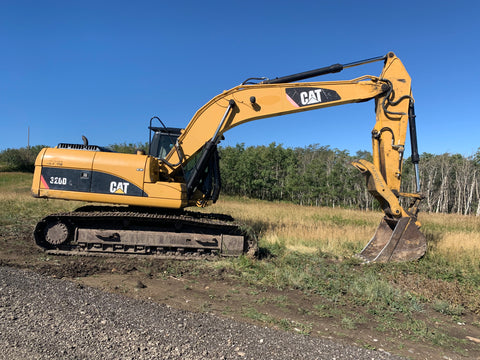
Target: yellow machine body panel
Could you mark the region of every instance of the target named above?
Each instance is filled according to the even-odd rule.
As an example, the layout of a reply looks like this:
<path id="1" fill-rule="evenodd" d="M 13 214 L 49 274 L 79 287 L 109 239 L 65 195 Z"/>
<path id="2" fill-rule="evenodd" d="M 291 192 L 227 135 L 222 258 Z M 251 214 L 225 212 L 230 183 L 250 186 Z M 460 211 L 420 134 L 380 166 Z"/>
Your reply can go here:
<path id="1" fill-rule="evenodd" d="M 36 160 L 34 178 L 32 189 L 33 195 L 37 197 L 53 198 L 128 205 L 170 208 L 181 208 L 187 205 L 185 186 L 181 183 L 158 181 L 158 161 L 154 157 L 143 155 L 124 154 L 109 152 L 52 148 L 42 149 Z"/>

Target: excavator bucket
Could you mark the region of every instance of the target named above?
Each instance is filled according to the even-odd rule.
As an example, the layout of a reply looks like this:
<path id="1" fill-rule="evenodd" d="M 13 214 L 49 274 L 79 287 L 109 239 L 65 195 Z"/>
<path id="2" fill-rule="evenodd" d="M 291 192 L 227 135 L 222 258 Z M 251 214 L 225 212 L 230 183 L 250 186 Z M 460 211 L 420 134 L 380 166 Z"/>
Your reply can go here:
<path id="1" fill-rule="evenodd" d="M 420 231 L 413 218 L 409 217 L 403 217 L 395 219 L 384 217 L 377 229 L 375 234 L 358 256 L 366 262 L 396 262 L 417 260 L 425 254 L 427 246 L 426 238 Z"/>

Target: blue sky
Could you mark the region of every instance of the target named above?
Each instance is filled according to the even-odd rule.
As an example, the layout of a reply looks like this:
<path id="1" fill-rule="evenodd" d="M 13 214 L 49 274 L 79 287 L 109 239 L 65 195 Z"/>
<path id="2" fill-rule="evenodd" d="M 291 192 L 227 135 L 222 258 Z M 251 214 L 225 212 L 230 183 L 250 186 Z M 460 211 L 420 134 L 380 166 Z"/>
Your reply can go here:
<path id="1" fill-rule="evenodd" d="M 412 77 L 416 109 L 420 152 L 474 154 L 480 146 L 480 123 L 477 111 L 479 70 L 478 64 L 480 29 L 478 22 L 480 6 L 476 1 L 436 2 L 418 0 L 397 2 L 373 1 L 199 1 L 42 1 L 2 0 L 0 4 L 0 43 L 2 51 L 0 58 L 0 150 L 27 146 L 27 129 L 30 128 L 30 144 L 54 146 L 60 142 L 81 142 L 81 136 L 86 135 L 92 144 L 136 143 L 148 141 L 148 121 L 153 116 L 158 116 L 170 127 L 185 127 L 197 109 L 217 94 L 253 76 L 277 77 L 339 63 L 343 64 L 395 52 L 401 59 Z M 223 145 L 267 145 L 273 142 L 289 147 L 302 147 L 312 144 L 327 145 L 354 153 L 358 150 L 371 150 L 370 132 L 374 124 L 373 101 L 256 121 L 236 128 L 227 133 Z M 351 79 L 364 74 L 379 75 L 382 63 L 375 63 L 319 78 L 318 80 Z"/>

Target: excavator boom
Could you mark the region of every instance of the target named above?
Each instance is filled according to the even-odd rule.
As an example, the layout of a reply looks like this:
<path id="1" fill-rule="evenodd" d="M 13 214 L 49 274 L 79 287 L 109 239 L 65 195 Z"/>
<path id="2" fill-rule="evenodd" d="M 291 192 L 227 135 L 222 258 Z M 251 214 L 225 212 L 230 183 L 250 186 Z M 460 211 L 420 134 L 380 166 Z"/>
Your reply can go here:
<path id="1" fill-rule="evenodd" d="M 214 97 L 197 111 L 185 129 L 177 131 L 172 141 L 172 131 L 165 131 L 170 137 L 166 144 L 171 146 L 156 153 L 131 155 L 108 152 L 101 149 L 63 144 L 54 149 L 44 149 L 37 158 L 32 191 L 36 197 L 70 199 L 150 208 L 181 209 L 194 205 L 205 206 L 218 198 L 220 183 L 217 146 L 228 130 L 253 120 L 371 100 L 375 101 L 376 119 L 372 134 L 373 164 L 362 159 L 353 163 L 366 177 L 368 190 L 378 201 L 385 215 L 374 237 L 360 256 L 367 261 L 396 261 L 417 259 L 426 252 L 426 238 L 420 233 L 417 219 L 418 205 L 421 199 L 418 179 L 416 194 L 404 194 L 400 192 L 406 132 L 410 122 L 412 154 L 417 169 L 418 161 L 411 80 L 401 61 L 392 52 L 384 56 L 344 65 L 336 64 L 323 68 L 255 83 L 247 81 Z M 116 248 L 121 249 L 124 244 L 161 251 L 167 242 L 170 248 L 188 249 L 184 236 L 174 236 L 175 226 L 168 230 L 170 237 L 180 239 L 169 244 L 162 234 L 163 230 L 150 222 L 139 225 L 142 214 L 129 217 L 129 225 L 118 224 L 118 214 L 108 216 L 108 226 L 97 220 L 94 230 L 88 228 L 89 222 L 77 214 L 62 215 L 44 220 L 35 232 L 38 244 L 43 247 L 69 249 L 66 244 L 82 244 L 83 249 Z M 381 76 L 368 75 L 345 81 L 300 81 L 375 61 L 385 61 Z M 208 242 L 217 242 L 217 248 L 222 250 L 221 239 L 239 235 L 218 233 L 217 229 L 205 227 L 202 233 L 217 232 Z M 399 203 L 400 195 L 413 199 L 412 206 L 405 210 Z M 236 254 L 249 247 L 233 244 L 225 253 Z M 202 249 L 202 236 L 196 234 L 194 249 Z M 164 143 L 157 138 L 154 143 L 159 146 Z M 141 234 L 150 240 L 142 243 Z"/>

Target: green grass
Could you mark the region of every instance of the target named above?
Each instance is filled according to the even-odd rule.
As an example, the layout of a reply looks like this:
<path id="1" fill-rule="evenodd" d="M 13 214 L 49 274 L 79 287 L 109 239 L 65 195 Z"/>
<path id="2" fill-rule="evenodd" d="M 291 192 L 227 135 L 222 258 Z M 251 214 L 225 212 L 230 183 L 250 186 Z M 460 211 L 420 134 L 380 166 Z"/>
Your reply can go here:
<path id="1" fill-rule="evenodd" d="M 434 310 L 440 312 L 438 313 L 455 316 L 460 316 L 464 314 L 465 310 L 463 306 L 457 304 L 455 305 L 450 304 L 448 301 L 442 300 L 438 300 L 434 302 L 433 307 Z"/>
<path id="2" fill-rule="evenodd" d="M 425 315 L 433 311 L 445 316 L 445 323 L 454 325 L 458 322 L 463 322 L 462 317 L 466 314 L 480 314 L 480 294 L 479 269 L 461 263 L 449 264 L 448 259 L 439 254 L 430 255 L 419 261 L 395 264 L 361 264 L 354 258 L 340 261 L 334 256 L 320 252 L 313 254 L 307 254 L 290 251 L 283 244 L 270 244 L 261 242 L 260 245 L 271 257 L 265 260 L 252 259 L 244 257 L 208 264 L 214 267 L 227 267 L 235 270 L 237 280 L 259 288 L 270 287 L 280 290 L 299 290 L 319 302 L 302 311 L 324 319 L 333 319 L 342 329 L 354 331 L 366 323 L 376 328 L 379 332 L 394 333 L 397 337 L 412 341 L 426 342 L 432 345 L 452 349 L 461 353 L 461 349 L 465 344 L 464 339 L 449 335 L 448 326 L 440 326 L 436 320 Z M 256 320 L 271 324 L 275 322 L 258 314 Z M 410 281 L 420 284 L 417 288 L 410 287 Z M 251 312 L 248 317 L 255 318 Z"/>
<path id="3" fill-rule="evenodd" d="M 32 182 L 32 174 L 26 173 L 4 172 L 0 172 L 0 194 L 9 192 L 12 193 L 23 194 L 26 192 L 30 191 L 31 186 Z"/>
<path id="4" fill-rule="evenodd" d="M 264 323 L 272 325 L 286 331 L 294 331 L 306 335 L 310 333 L 312 328 L 311 324 L 306 324 L 294 321 L 284 318 L 279 319 L 273 316 L 260 312 L 253 307 L 249 307 L 244 310 L 244 316 L 255 321 Z"/>

